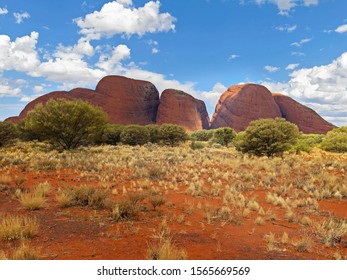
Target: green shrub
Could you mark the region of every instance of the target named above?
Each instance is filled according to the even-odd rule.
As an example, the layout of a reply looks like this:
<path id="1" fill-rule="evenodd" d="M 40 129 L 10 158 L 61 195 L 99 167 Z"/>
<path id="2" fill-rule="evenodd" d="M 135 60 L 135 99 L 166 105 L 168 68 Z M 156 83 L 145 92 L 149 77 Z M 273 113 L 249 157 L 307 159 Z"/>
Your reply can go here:
<path id="1" fill-rule="evenodd" d="M 316 147 L 323 141 L 324 135 L 316 134 L 302 134 L 295 145 L 290 149 L 290 151 L 298 153 L 301 152 L 305 152 L 310 153 L 314 147 Z"/>
<path id="2" fill-rule="evenodd" d="M 73 149 L 81 145 L 93 143 L 101 134 L 108 120 L 107 114 L 100 109 L 88 103 L 81 101 L 73 101 L 62 99 L 58 99 L 56 100 L 49 100 L 45 106 L 39 104 L 32 110 L 28 114 L 21 127 L 22 130 L 32 136 L 36 136 L 40 140 L 47 140 L 55 146 L 64 149 Z"/>
<path id="3" fill-rule="evenodd" d="M 150 136 L 149 132 L 146 128 L 145 126 L 137 125 L 128 125 L 130 126 L 125 126 L 122 131 L 120 137 L 121 143 L 133 146 L 139 145 L 143 145 L 149 142 Z"/>
<path id="4" fill-rule="evenodd" d="M 203 149 L 205 147 L 204 144 L 198 141 L 195 141 L 193 140 L 190 145 L 190 148 L 194 150 Z"/>
<path id="5" fill-rule="evenodd" d="M 13 123 L 4 122 L 0 122 L 0 147 L 10 143 L 11 142 L 15 139 L 16 139 L 18 135 L 15 125 L 11 124 Z"/>
<path id="6" fill-rule="evenodd" d="M 112 124 L 107 124 L 103 132 L 101 140 L 101 143 L 104 143 L 112 145 L 116 145 L 121 142 L 121 134 L 125 126 Z"/>
<path id="7" fill-rule="evenodd" d="M 322 149 L 327 151 L 334 152 L 347 152 L 347 126 L 343 126 L 345 127 L 336 128 L 329 132 L 328 133 L 322 143 L 321 146 Z"/>
<path id="8" fill-rule="evenodd" d="M 148 130 L 149 136 L 149 142 L 153 143 L 154 144 L 159 143 L 160 139 L 160 135 L 159 128 L 156 124 L 149 124 L 151 125 L 147 125 L 144 127 Z"/>
<path id="9" fill-rule="evenodd" d="M 284 151 L 289 150 L 297 141 L 300 135 L 300 133 L 297 126 L 283 119 L 277 118 L 275 119 L 261 119 L 251 122 L 244 133 L 240 133 L 234 142 L 237 150 L 258 156 L 267 156 L 282 155 Z"/>
<path id="10" fill-rule="evenodd" d="M 184 129 L 180 126 L 172 124 L 164 124 L 160 126 L 159 130 L 161 142 L 165 145 L 176 146 L 185 141 L 188 139 L 188 136 Z"/>
<path id="11" fill-rule="evenodd" d="M 214 131 L 212 130 L 197 130 L 199 131 L 192 132 L 190 135 L 191 140 L 200 141 L 208 141 L 213 137 Z"/>
<path id="12" fill-rule="evenodd" d="M 224 127 L 226 128 L 220 128 L 213 130 L 213 134 L 212 143 L 216 143 L 226 147 L 232 142 L 236 135 L 236 133 L 233 129 Z"/>

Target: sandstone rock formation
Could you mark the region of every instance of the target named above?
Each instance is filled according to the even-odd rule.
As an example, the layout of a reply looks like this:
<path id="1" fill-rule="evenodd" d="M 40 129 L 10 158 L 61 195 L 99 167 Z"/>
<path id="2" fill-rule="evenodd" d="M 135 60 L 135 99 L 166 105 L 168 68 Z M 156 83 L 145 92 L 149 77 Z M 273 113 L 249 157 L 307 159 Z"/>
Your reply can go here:
<path id="1" fill-rule="evenodd" d="M 34 100 L 25 107 L 18 117 L 12 117 L 5 120 L 16 123 L 25 118 L 28 112 L 40 103 L 45 104 L 48 100 L 62 98 L 73 100 L 83 100 L 100 107 L 108 114 L 111 123 L 120 124 L 138 124 L 143 125 L 156 123 L 160 125 L 164 123 L 170 123 L 180 125 L 188 131 L 224 127 L 231 127 L 238 132 L 245 130 L 251 121 L 263 118 L 271 118 L 282 117 L 298 126 L 303 133 L 326 133 L 335 127 L 335 126 L 326 121 L 311 109 L 282 94 L 272 94 L 268 89 L 261 85 L 251 84 L 232 86 L 221 96 L 214 113 L 211 123 L 206 109 L 205 103 L 182 91 L 171 89 L 163 91 L 159 102 L 159 94 L 155 86 L 150 82 L 131 79 L 120 76 L 107 76 L 100 80 L 95 90 L 77 88 L 70 91 L 58 91 L 49 93 Z"/>
<path id="2" fill-rule="evenodd" d="M 159 101 L 159 93 L 155 86 L 150 82 L 131 79 L 125 77 L 115 76 L 107 76 L 99 82 L 96 88 L 96 92 L 101 97 L 94 103 L 102 108 L 109 114 L 110 120 L 112 123 L 125 124 L 138 124 L 142 125 L 155 123 Z"/>
<path id="3" fill-rule="evenodd" d="M 25 118 L 28 112 L 34 108 L 39 103 L 45 104 L 50 99 L 54 99 L 63 98 L 73 100 L 83 100 L 100 107 L 109 115 L 109 119 L 111 123 L 124 124 L 151 124 L 156 122 L 156 116 L 159 103 L 159 93 L 152 83 L 145 81 L 135 80 L 119 76 L 107 76 L 100 81 L 97 86 L 95 91 L 81 88 L 74 89 L 69 92 L 53 92 L 42 96 L 29 103 L 23 110 L 18 117 L 14 117 L 7 119 L 8 121 L 17 122 Z"/>
<path id="4" fill-rule="evenodd" d="M 263 118 L 271 118 L 282 117 L 281 112 L 279 107 L 276 103 L 270 91 L 263 86 L 254 84 L 246 84 L 244 85 L 231 86 L 225 93 L 223 93 L 216 107 L 211 123 L 211 128 L 227 127 L 231 127 L 237 132 L 245 130 L 251 121 Z"/>
<path id="5" fill-rule="evenodd" d="M 273 95 L 275 101 L 278 105 L 280 109 L 283 118 L 290 122 L 296 124 L 303 133 L 308 134 L 312 133 L 319 134 L 325 134 L 329 131 L 336 127 L 330 123 L 326 121 L 321 117 L 313 110 L 297 102 L 291 98 L 287 96 L 277 93 L 273 94 Z"/>
<path id="6" fill-rule="evenodd" d="M 192 131 L 202 129 L 209 129 L 210 123 L 208 114 L 206 108 L 205 104 L 203 101 L 196 99 L 190 95 L 182 91 L 171 89 L 166 89 L 162 94 L 160 100 L 160 104 L 158 109 L 157 120 L 157 124 L 160 125 L 165 123 L 169 123 L 176 124 L 181 126 L 188 131 Z"/>

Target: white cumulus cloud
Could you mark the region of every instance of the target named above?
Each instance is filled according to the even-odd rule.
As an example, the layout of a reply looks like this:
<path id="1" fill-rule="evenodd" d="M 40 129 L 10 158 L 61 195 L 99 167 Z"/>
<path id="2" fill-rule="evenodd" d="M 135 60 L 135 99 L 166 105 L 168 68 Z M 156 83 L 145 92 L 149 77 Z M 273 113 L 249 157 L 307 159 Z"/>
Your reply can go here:
<path id="1" fill-rule="evenodd" d="M 11 41 L 10 37 L 6 35 L 0 35 L 0 73 L 7 70 L 13 70 L 22 72 L 26 72 L 30 71 L 36 67 L 40 64 L 39 56 L 36 50 L 36 46 L 39 35 L 37 32 L 31 32 L 30 36 L 25 36 L 16 38 L 15 41 Z"/>
<path id="2" fill-rule="evenodd" d="M 346 52 L 329 64 L 310 68 L 298 69 L 290 74 L 290 80 L 286 83 L 262 83 L 274 92 L 281 92 L 312 108 L 322 115 L 323 117 L 332 121 L 338 125 L 347 125 L 347 52 Z"/>
<path id="3" fill-rule="evenodd" d="M 111 37 L 118 34 L 129 36 L 136 34 L 140 36 L 144 35 L 146 33 L 153 33 L 174 30 L 175 28 L 175 18 L 168 13 L 160 13 L 160 1 L 148 1 L 143 7 L 135 8 L 131 0 L 119 0 L 104 4 L 100 11 L 95 11 L 91 14 L 87 14 L 84 18 L 78 18 L 73 21 L 81 28 L 80 33 L 89 38 L 95 40 L 101 39 L 103 37 Z"/>
<path id="4" fill-rule="evenodd" d="M 112 72 L 114 68 L 120 64 L 122 60 L 124 60 L 130 58 L 131 52 L 131 50 L 125 45 L 121 44 L 116 47 L 114 47 L 111 53 L 112 54 L 102 54 L 99 59 L 99 62 L 95 65 L 102 69 L 106 71 Z"/>

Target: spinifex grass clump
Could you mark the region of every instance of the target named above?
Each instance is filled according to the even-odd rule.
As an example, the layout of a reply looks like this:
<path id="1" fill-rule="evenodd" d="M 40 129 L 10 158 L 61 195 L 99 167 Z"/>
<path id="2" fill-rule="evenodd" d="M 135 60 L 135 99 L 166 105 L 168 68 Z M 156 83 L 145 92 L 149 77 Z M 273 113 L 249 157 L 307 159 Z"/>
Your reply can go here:
<path id="1" fill-rule="evenodd" d="M 147 194 L 136 192 L 132 192 L 128 194 L 126 199 L 115 204 L 112 209 L 111 215 L 112 219 L 116 221 L 116 222 L 121 221 L 133 220 L 137 218 L 140 211 L 140 202 L 141 202 L 145 199 L 146 195 Z"/>
<path id="2" fill-rule="evenodd" d="M 58 191 L 57 200 L 61 207 L 77 207 L 79 206 L 84 207 L 88 207 L 96 209 L 105 209 L 109 207 L 111 202 L 110 201 L 106 190 L 99 190 L 92 186 L 85 185 L 80 187 L 66 187 L 62 188 Z"/>
<path id="3" fill-rule="evenodd" d="M 19 199 L 23 207 L 28 210 L 37 210 L 42 208 L 45 201 L 45 197 L 38 193 L 34 192 L 35 193 L 24 193 L 20 195 Z"/>
<path id="4" fill-rule="evenodd" d="M 35 218 L 15 216 L 2 216 L 0 224 L 0 239 L 10 241 L 21 239 L 25 239 L 34 237 L 38 232 L 38 228 L 39 228 L 37 220 Z"/>
<path id="5" fill-rule="evenodd" d="M 342 237 L 347 235 L 347 221 L 343 219 L 341 219 L 334 217 L 330 217 L 317 225 L 316 228 L 315 233 L 321 242 L 327 246 L 335 246 L 336 244 L 341 242 L 342 238 Z"/>
<path id="6" fill-rule="evenodd" d="M 11 257 L 12 260 L 39 260 L 40 258 L 38 250 L 34 248 L 28 244 L 24 242 L 13 252 L 13 253 Z"/>
<path id="7" fill-rule="evenodd" d="M 164 219 L 161 224 L 159 228 L 159 232 L 152 237 L 158 238 L 159 242 L 158 243 L 149 245 L 149 248 L 147 254 L 147 259 L 152 260 L 183 260 L 187 259 L 187 252 L 182 248 L 180 248 L 172 242 L 172 235 L 167 223 L 166 219 Z"/>

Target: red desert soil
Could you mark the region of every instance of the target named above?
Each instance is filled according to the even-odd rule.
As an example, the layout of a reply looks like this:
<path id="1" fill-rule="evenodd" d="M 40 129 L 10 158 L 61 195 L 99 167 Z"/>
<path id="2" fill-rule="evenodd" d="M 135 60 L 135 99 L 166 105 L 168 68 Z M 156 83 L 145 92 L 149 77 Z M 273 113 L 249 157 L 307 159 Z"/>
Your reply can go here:
<path id="1" fill-rule="evenodd" d="M 40 226 L 38 235 L 29 241 L 32 247 L 38 248 L 42 259 L 70 260 L 77 259 L 81 260 L 146 259 L 149 246 L 158 242 L 159 228 L 165 219 L 174 244 L 186 251 L 188 259 L 332 259 L 336 252 L 344 259 L 347 255 L 347 240 L 345 235 L 337 246 L 324 246 L 315 236 L 313 226 L 305 226 L 296 222 L 290 222 L 285 219 L 286 209 L 266 203 L 266 195 L 284 182 L 273 181 L 271 187 L 257 185 L 257 181 L 245 183 L 246 187 L 240 191 L 246 198 L 256 200 L 265 213 L 250 210 L 248 215 L 242 216 L 243 209 L 232 208 L 232 213 L 225 212 L 232 218 L 224 219 L 215 213 L 223 206 L 223 188 L 236 180 L 247 182 L 248 179 L 236 179 L 232 171 L 228 180 L 218 179 L 221 183 L 221 194 L 211 195 L 202 194 L 195 197 L 188 193 L 186 177 L 180 180 L 179 176 L 167 177 L 163 188 L 160 180 L 148 177 L 151 189 L 156 189 L 166 195 L 166 203 L 155 210 L 146 198 L 143 202 L 142 210 L 137 218 L 133 220 L 116 222 L 111 218 L 110 210 L 96 210 L 84 207 L 61 208 L 56 201 L 57 189 L 63 185 L 78 187 L 85 184 L 101 189 L 109 188 L 114 201 L 122 200 L 126 197 L 125 190 L 131 191 L 134 187 L 134 182 L 139 182 L 137 178 L 132 178 L 135 167 L 129 164 L 123 168 L 118 166 L 113 173 L 102 179 L 97 171 L 88 171 L 75 168 L 57 167 L 52 170 L 41 170 L 29 165 L 2 165 L 0 175 L 25 178 L 21 186 L 29 191 L 40 182 L 47 182 L 52 186 L 43 209 L 33 211 L 25 210 L 13 193 L 17 186 L 13 181 L 6 187 L 0 188 L 0 214 L 31 216 L 37 218 Z M 340 199 L 330 198 L 318 201 L 318 210 L 297 207 L 294 211 L 297 217 L 307 215 L 313 223 L 319 223 L 325 218 L 331 215 L 347 220 L 346 198 Z M 310 236 L 313 246 L 306 252 L 299 252 L 295 244 L 304 236 Z M 21 241 L 8 241 L 0 240 L 0 250 L 9 254 Z M 241 157 L 239 167 L 244 165 L 243 175 L 262 176 L 271 174 L 266 171 L 262 172 L 247 169 L 251 164 L 242 162 Z M 203 174 L 203 166 L 193 166 L 201 176 L 205 190 L 212 190 L 207 176 Z M 231 165 L 216 162 L 214 168 L 221 171 L 220 177 Z M 269 248 L 265 236 L 273 233 L 275 237 L 274 248 Z M 289 236 L 287 244 L 281 242 L 281 237 L 285 231 Z M 288 175 L 304 171 L 291 170 Z M 262 222 L 256 223 L 257 217 L 261 217 Z M 176 163 L 171 164 L 177 168 L 182 168 Z M 175 156 L 170 152 L 167 156 Z M 170 189 L 170 183 L 175 186 Z M 131 154 L 127 160 L 131 161 Z M 178 153 L 177 149 L 172 153 Z"/>

